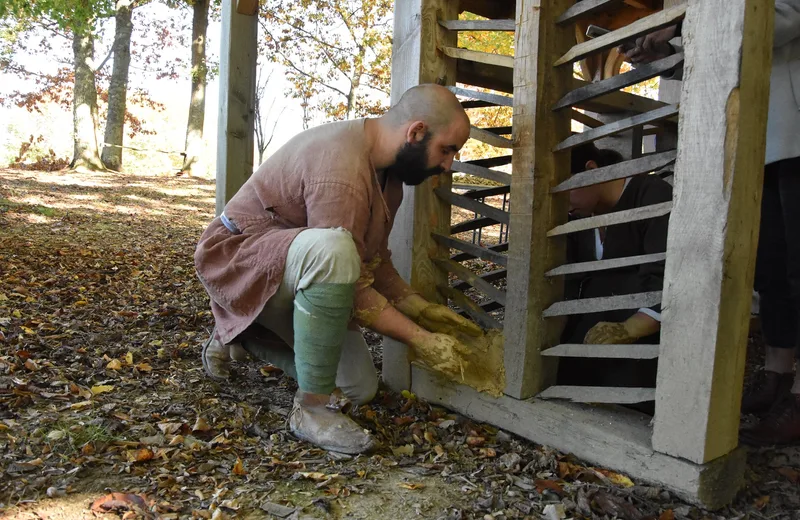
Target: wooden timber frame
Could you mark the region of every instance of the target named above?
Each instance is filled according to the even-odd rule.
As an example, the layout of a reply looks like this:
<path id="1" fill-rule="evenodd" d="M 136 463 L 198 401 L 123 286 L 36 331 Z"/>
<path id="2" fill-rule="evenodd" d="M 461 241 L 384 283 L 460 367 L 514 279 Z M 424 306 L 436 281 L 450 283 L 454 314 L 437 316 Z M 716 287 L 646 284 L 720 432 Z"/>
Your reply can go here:
<path id="1" fill-rule="evenodd" d="M 745 460 L 737 436 L 762 181 L 773 15 L 771 3 L 759 0 L 397 0 L 394 18 L 392 102 L 412 85 L 434 82 L 451 87 L 466 108 L 513 107 L 512 127 L 473 129 L 470 136 L 501 151 L 495 157 L 454 163 L 456 171 L 493 181 L 493 187 L 460 190 L 447 175 L 407 190 L 390 239 L 396 269 L 428 299 L 452 303 L 486 328 L 503 328 L 505 340 L 506 395 L 495 398 L 443 378 L 420 364 L 409 364 L 406 346 L 387 340 L 384 345 L 383 378 L 395 390 L 411 389 L 421 398 L 638 479 L 663 485 L 689 500 L 714 509 L 730 501 L 742 484 Z M 252 173 L 258 0 L 223 0 L 218 135 L 217 213 Z M 667 253 L 565 265 L 565 236 L 577 230 L 655 217 L 671 212 Z M 568 190 L 610 180 L 675 170 L 674 202 L 567 223 Z M 558 345 L 565 315 L 646 306 L 662 302 L 661 345 Z M 558 358 L 567 356 L 660 360 L 655 388 L 574 387 L 554 385 Z M 586 300 L 563 301 L 563 276 L 666 259 L 664 291 Z M 684 53 L 619 75 L 613 50 L 622 42 L 682 20 L 685 39 Z M 632 142 L 626 162 L 585 175 L 569 176 L 569 149 L 584 142 L 618 138 L 627 131 Z M 515 56 L 501 56 L 458 47 L 459 31 L 514 31 Z M 663 81 L 658 102 L 618 90 L 670 71 L 685 62 L 683 83 Z M 455 236 L 501 224 L 507 227 L 508 239 L 487 247 Z M 591 40 L 576 37 L 587 23 L 612 27 L 611 33 Z M 655 419 L 617 405 L 655 401 Z M 498 268 L 477 274 L 462 263 L 478 257 Z M 476 214 L 473 219 L 451 225 L 451 205 Z M 575 62 L 593 75 L 591 84 L 572 77 Z M 651 134 L 658 137 L 654 151 L 642 155 L 642 137 Z M 579 136 L 570 136 L 570 118 L 587 127 Z M 459 20 L 462 11 L 477 14 L 485 20 Z M 501 209 L 488 201 L 498 195 L 505 199 Z M 625 8 L 622 23 L 614 14 Z"/>
<path id="2" fill-rule="evenodd" d="M 229 200 L 252 174 L 254 167 L 254 136 L 258 30 L 258 0 L 222 0 L 222 21 L 220 55 L 220 71 L 216 187 L 216 215 L 220 214 Z"/>
<path id="3" fill-rule="evenodd" d="M 408 189 L 390 241 L 396 269 L 427 298 L 451 302 L 484 326 L 504 327 L 506 386 L 504 397 L 492 397 L 446 379 L 420 364 L 409 364 L 405 347 L 389 340 L 384 345 L 383 378 L 395 390 L 410 389 L 421 398 L 587 460 L 666 487 L 689 500 L 714 509 L 731 501 L 743 482 L 745 458 L 737 437 L 761 196 L 773 15 L 771 3 L 760 0 L 671 0 L 645 3 L 650 11 L 595 39 L 577 42 L 575 25 L 634 3 L 617 0 L 397 0 L 395 14 L 392 101 L 414 84 L 434 82 L 450 86 L 466 107 L 513 106 L 512 128 L 474 128 L 470 136 L 506 152 L 493 158 L 455 163 L 453 170 L 493 180 L 495 188 L 461 192 L 445 178 Z M 565 235 L 578 230 L 655 217 L 671 212 L 663 292 L 563 302 L 563 275 L 665 260 L 663 254 L 565 265 Z M 674 202 L 567 223 L 567 191 L 583 186 L 667 169 L 675 173 Z M 558 345 L 565 315 L 646 306 L 661 302 L 663 323 L 660 345 Z M 598 74 L 592 84 L 573 78 L 573 64 L 682 20 L 685 46 L 682 54 L 618 75 Z M 554 387 L 558 356 L 659 359 L 656 388 Z M 625 162 L 603 169 L 596 176 L 569 176 L 569 149 L 582 143 L 616 136 L 632 130 L 633 150 Z M 515 53 L 511 58 L 458 48 L 457 32 L 471 30 L 514 31 Z M 670 71 L 685 62 L 683 84 L 672 83 L 658 102 L 618 90 Z M 499 223 L 508 224 L 508 242 L 485 247 L 451 235 Z M 496 263 L 498 270 L 474 274 L 460 262 L 473 258 Z M 655 419 L 617 405 L 655 400 Z M 475 213 L 475 219 L 450 226 L 451 204 Z M 510 212 L 485 203 L 484 195 L 510 194 Z M 656 151 L 642 155 L 642 136 L 659 135 Z M 587 125 L 586 132 L 570 136 L 570 118 Z M 464 10 L 488 20 L 458 20 Z M 601 120 L 586 113 L 624 115 Z M 463 293 L 467 289 L 484 295 L 476 301 Z M 511 163 L 511 172 L 495 168 Z"/>

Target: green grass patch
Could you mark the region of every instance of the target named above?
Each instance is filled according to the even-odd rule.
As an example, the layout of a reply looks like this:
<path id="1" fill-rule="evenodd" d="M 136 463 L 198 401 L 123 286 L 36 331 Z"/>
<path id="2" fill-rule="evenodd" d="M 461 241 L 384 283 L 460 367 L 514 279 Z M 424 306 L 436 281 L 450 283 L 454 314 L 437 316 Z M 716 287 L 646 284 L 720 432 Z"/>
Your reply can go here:
<path id="1" fill-rule="evenodd" d="M 91 424 L 87 425 L 72 423 L 63 420 L 55 423 L 45 436 L 46 441 L 50 444 L 51 450 L 55 452 L 60 452 L 67 455 L 73 454 L 77 452 L 88 443 L 108 443 L 119 439 L 118 437 L 109 432 L 107 428 L 101 425 L 95 425 Z"/>
<path id="2" fill-rule="evenodd" d="M 58 211 L 54 208 L 40 205 L 31 205 L 22 203 L 18 203 L 5 198 L 0 198 L 0 210 L 9 211 L 9 210 L 24 213 L 33 213 L 48 217 L 54 217 Z"/>

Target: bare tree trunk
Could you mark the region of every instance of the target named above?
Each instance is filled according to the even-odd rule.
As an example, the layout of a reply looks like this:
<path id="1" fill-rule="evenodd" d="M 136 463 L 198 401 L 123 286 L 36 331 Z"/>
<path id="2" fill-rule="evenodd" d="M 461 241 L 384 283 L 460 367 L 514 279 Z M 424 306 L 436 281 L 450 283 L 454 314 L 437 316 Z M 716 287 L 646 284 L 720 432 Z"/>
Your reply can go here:
<path id="1" fill-rule="evenodd" d="M 75 32 L 73 39 L 73 47 L 75 72 L 73 112 L 74 154 L 69 168 L 95 171 L 104 169 L 100 156 L 97 139 L 97 95 L 93 65 L 94 55 L 94 45 L 93 36 L 90 30 Z"/>
<path id="2" fill-rule="evenodd" d="M 112 170 L 120 171 L 122 167 L 122 147 L 124 136 L 124 127 L 130 58 L 130 50 L 132 27 L 132 0 L 116 0 L 116 17 L 115 38 L 113 46 L 113 69 L 109 89 L 108 112 L 104 140 L 107 145 L 103 147 L 102 160 L 106 167 Z M 106 146 L 109 144 L 118 146 Z"/>
<path id="3" fill-rule="evenodd" d="M 195 0 L 193 4 L 193 33 L 191 60 L 191 97 L 187 128 L 185 147 L 186 154 L 182 170 L 189 175 L 196 173 L 200 170 L 199 165 L 203 148 L 203 131 L 205 112 L 205 96 L 207 75 L 206 54 L 206 38 L 208 23 L 209 0 Z"/>

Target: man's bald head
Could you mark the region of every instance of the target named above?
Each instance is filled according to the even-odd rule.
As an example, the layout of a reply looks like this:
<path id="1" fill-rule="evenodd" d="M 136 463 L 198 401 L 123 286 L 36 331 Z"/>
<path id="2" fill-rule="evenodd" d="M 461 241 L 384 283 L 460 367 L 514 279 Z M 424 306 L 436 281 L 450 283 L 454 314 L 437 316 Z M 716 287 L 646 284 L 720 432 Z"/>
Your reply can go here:
<path id="1" fill-rule="evenodd" d="M 469 128 L 469 118 L 455 95 L 445 87 L 435 84 L 425 84 L 411 87 L 402 95 L 400 100 L 384 116 L 391 125 L 398 126 L 413 122 L 420 121 L 426 124 L 430 129 L 432 133 L 436 133 L 448 127 L 457 121 Z"/>

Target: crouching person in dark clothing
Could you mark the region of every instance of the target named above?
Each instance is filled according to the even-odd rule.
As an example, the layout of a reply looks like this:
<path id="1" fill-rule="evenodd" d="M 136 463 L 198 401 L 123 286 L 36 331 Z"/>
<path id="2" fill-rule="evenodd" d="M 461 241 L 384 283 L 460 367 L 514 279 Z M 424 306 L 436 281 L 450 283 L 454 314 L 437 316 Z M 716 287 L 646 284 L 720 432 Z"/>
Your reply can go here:
<path id="1" fill-rule="evenodd" d="M 569 263 L 585 262 L 663 253 L 666 249 L 669 216 L 664 216 L 575 233 L 568 237 L 567 254 Z M 649 308 L 617 310 L 570 316 L 561 339 L 563 343 L 607 344 L 658 343 L 660 327 L 660 305 Z M 570 192 L 570 218 L 580 218 L 643 207 L 672 200 L 672 187 L 658 176 L 646 174 L 577 189 Z M 565 299 L 583 299 L 658 291 L 662 290 L 665 263 L 661 261 L 569 276 L 565 282 Z M 566 358 L 560 361 L 559 384 L 650 387 L 655 385 L 656 361 L 640 361 L 617 359 L 588 359 Z M 619 163 L 624 159 L 616 151 L 599 149 L 591 143 L 572 149 L 571 174 L 575 174 Z"/>

